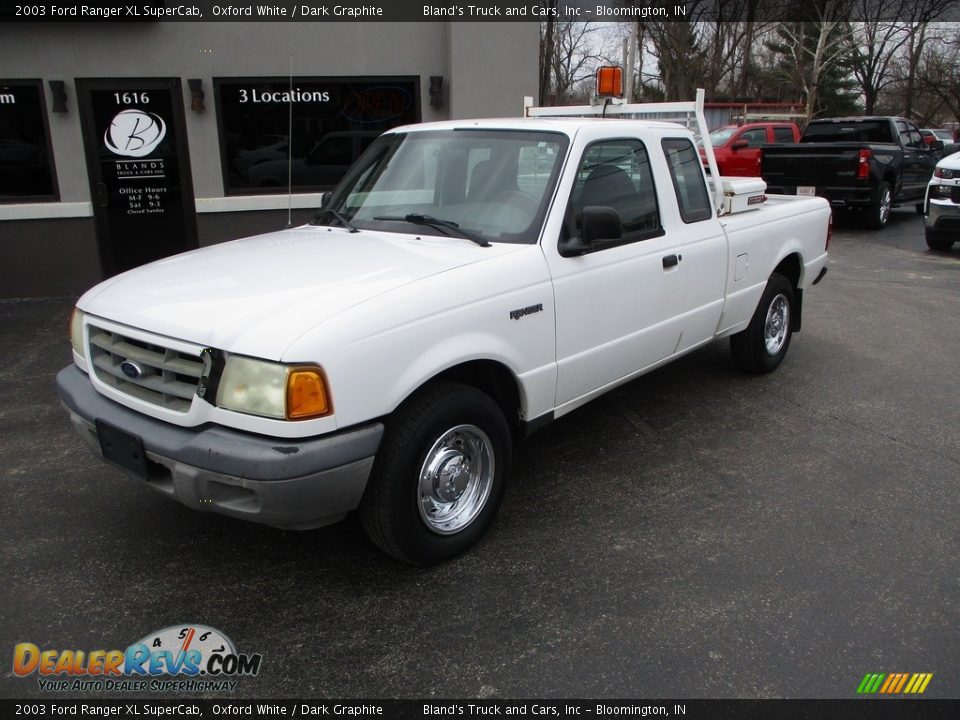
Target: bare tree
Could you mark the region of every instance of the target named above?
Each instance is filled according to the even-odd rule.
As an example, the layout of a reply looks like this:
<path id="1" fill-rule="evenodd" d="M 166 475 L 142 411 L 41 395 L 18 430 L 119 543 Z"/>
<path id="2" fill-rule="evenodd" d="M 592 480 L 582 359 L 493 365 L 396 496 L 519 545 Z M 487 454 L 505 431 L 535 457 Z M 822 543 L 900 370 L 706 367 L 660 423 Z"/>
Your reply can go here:
<path id="1" fill-rule="evenodd" d="M 853 24 L 853 35 L 849 60 L 851 69 L 864 98 L 864 110 L 867 115 L 875 114 L 877 103 L 883 91 L 897 81 L 896 60 L 909 41 L 911 34 L 909 25 L 895 19 L 907 14 L 915 0 L 857 0 L 854 10 L 863 20 Z M 876 19 L 870 19 L 872 13 Z"/>
<path id="2" fill-rule="evenodd" d="M 691 0 L 686 3 L 687 15 L 682 19 L 667 21 L 644 21 L 639 23 L 639 35 L 649 41 L 647 49 L 656 60 L 659 80 L 662 87 L 664 100 L 688 99 L 693 96 L 696 88 L 704 84 L 704 79 L 709 63 L 702 38 L 703 24 L 707 19 L 712 0 Z"/>
<path id="3" fill-rule="evenodd" d="M 810 6 L 814 19 L 808 22 L 785 22 L 780 24 L 778 31 L 782 39 L 778 48 L 786 58 L 785 68 L 790 80 L 796 83 L 802 91 L 805 98 L 805 114 L 808 122 L 815 116 L 822 82 L 826 76 L 844 57 L 849 55 L 852 41 L 849 22 L 852 0 L 817 0 Z"/>
<path id="4" fill-rule="evenodd" d="M 917 83 L 918 69 L 926 47 L 930 41 L 939 37 L 939 30 L 935 21 L 942 18 L 948 10 L 956 7 L 956 0 L 914 0 L 908 6 L 905 18 L 909 27 L 909 36 L 906 45 L 906 68 L 904 90 L 904 116 L 913 115 L 913 106 Z"/>
<path id="5" fill-rule="evenodd" d="M 757 37 L 770 23 L 756 21 L 761 0 L 690 0 L 686 3 L 687 13 L 684 19 L 667 22 L 647 21 L 639 23 L 642 36 L 648 40 L 648 52 L 656 58 L 658 74 L 666 99 L 691 97 L 696 87 L 705 87 L 708 97 L 744 94 L 749 86 Z"/>
<path id="6" fill-rule="evenodd" d="M 553 25 L 552 53 L 546 58 L 549 70 L 549 101 L 561 104 L 569 102 L 583 93 L 584 82 L 592 78 L 598 66 L 605 63 L 611 63 L 616 54 L 616 41 L 596 23 L 554 20 Z"/>
<path id="7" fill-rule="evenodd" d="M 539 105 L 543 106 L 547 104 L 550 92 L 551 62 L 554 52 L 554 14 L 559 0 L 541 0 L 540 5 L 545 11 L 546 20 L 541 25 L 539 64 Z"/>
<path id="8" fill-rule="evenodd" d="M 918 76 L 922 79 L 916 84 L 920 87 L 918 107 L 914 110 L 914 115 L 925 124 L 932 125 L 948 115 L 953 122 L 960 122 L 960 74 L 956 71 L 960 63 L 960 30 L 953 28 L 951 33 L 934 43 L 930 43 L 918 68 Z"/>

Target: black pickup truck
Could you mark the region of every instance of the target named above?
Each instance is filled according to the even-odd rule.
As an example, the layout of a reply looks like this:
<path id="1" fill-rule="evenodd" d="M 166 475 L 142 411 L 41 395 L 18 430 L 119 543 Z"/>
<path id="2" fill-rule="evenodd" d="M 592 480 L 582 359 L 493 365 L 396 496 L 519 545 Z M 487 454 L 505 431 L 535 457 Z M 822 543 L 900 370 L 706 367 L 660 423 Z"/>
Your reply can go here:
<path id="1" fill-rule="evenodd" d="M 860 210 L 869 228 L 880 229 L 887 224 L 892 206 L 914 203 L 921 213 L 926 186 L 941 155 L 942 142 L 926 145 L 914 123 L 899 117 L 873 116 L 813 120 L 805 129 L 798 144 L 776 144 L 763 146 L 761 173 L 770 193 L 806 195 L 817 195 L 828 199 L 833 207 Z"/>

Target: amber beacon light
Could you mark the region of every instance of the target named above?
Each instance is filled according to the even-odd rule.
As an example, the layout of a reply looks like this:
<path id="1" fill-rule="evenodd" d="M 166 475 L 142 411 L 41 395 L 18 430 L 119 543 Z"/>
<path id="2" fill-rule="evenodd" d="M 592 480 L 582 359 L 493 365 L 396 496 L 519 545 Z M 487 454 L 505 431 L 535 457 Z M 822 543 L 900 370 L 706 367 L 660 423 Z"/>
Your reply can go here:
<path id="1" fill-rule="evenodd" d="M 618 66 L 603 66 L 597 69 L 596 80 L 596 93 L 598 97 L 619 97 L 623 95 L 623 79 L 622 68 Z"/>

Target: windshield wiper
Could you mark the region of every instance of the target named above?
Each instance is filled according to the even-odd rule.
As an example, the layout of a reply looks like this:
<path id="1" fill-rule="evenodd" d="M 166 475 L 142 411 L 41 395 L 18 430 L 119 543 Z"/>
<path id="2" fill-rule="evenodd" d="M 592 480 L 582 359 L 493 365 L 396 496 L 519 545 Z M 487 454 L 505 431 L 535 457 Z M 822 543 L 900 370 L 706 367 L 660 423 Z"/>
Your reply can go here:
<path id="1" fill-rule="evenodd" d="M 352 225 L 346 217 L 336 210 L 330 209 L 322 209 L 314 215 L 314 222 L 319 221 L 320 217 L 326 214 L 332 215 L 340 224 L 352 233 L 356 233 L 360 230 Z"/>
<path id="2" fill-rule="evenodd" d="M 440 219 L 425 215 L 412 213 L 402 216 L 376 216 L 372 219 L 380 221 L 395 221 L 406 222 L 411 224 L 432 227 L 443 230 L 454 230 L 455 236 L 470 240 L 483 247 L 489 247 L 490 243 L 482 237 L 461 228 L 458 223 L 448 220 Z"/>

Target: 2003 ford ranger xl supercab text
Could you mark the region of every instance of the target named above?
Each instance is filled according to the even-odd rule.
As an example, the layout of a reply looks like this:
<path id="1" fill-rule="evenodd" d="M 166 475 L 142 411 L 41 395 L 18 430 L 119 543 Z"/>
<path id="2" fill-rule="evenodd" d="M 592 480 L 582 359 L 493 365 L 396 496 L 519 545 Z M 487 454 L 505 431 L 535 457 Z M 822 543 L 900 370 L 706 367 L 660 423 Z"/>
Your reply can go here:
<path id="1" fill-rule="evenodd" d="M 831 210 L 822 198 L 765 196 L 759 179 L 731 179 L 708 185 L 692 131 L 676 123 L 644 120 L 528 117 L 521 119 L 440 122 L 397 128 L 381 136 L 352 167 L 311 224 L 185 253 L 132 270 L 97 285 L 80 298 L 70 326 L 74 363 L 58 375 L 58 392 L 76 428 L 98 454 L 187 506 L 284 528 L 307 529 L 335 522 L 356 509 L 369 536 L 384 552 L 421 565 L 442 561 L 467 549 L 491 524 L 508 482 L 512 444 L 526 433 L 611 389 L 718 338 L 729 337 L 736 365 L 760 374 L 779 366 L 800 323 L 803 293 L 826 272 Z"/>

